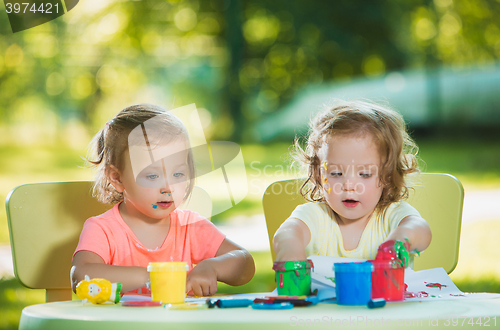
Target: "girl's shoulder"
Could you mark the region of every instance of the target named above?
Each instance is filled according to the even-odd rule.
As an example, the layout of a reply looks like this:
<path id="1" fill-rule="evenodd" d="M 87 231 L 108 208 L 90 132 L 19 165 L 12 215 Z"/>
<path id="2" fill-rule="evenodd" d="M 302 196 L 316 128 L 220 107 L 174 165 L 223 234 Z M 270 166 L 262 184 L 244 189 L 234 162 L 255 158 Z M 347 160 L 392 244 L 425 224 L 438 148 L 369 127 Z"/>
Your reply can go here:
<path id="1" fill-rule="evenodd" d="M 406 212 L 411 211 L 415 211 L 417 210 L 406 201 L 402 200 L 401 201 L 393 203 L 388 207 L 386 212 L 388 215 L 395 212 L 402 212 L 400 211 Z"/>
<path id="2" fill-rule="evenodd" d="M 176 218 L 180 225 L 191 225 L 195 223 L 201 223 L 205 222 L 212 223 L 208 219 L 202 216 L 197 212 L 191 210 L 185 209 L 176 209 L 170 214 L 175 218 Z"/>
<path id="3" fill-rule="evenodd" d="M 103 226 L 108 225 L 114 224 L 114 223 L 118 224 L 120 222 L 121 216 L 119 215 L 118 206 L 120 204 L 115 204 L 112 208 L 105 212 L 99 215 L 94 216 L 89 218 L 85 221 L 85 225 L 91 224 L 95 224 Z"/>
<path id="4" fill-rule="evenodd" d="M 385 213 L 384 220 L 389 223 L 391 228 L 396 228 L 402 220 L 408 216 L 412 215 L 420 217 L 420 213 L 412 206 L 408 202 L 404 201 L 399 201 L 399 202 L 391 204 L 387 209 Z"/>
<path id="5" fill-rule="evenodd" d="M 332 212 L 333 212 L 329 205 L 325 202 L 306 202 L 308 203 L 301 204 L 296 207 L 293 213 L 293 214 L 297 215 L 307 213 L 305 214 L 310 214 L 311 216 L 316 215 L 324 215 L 328 217 L 332 217 L 333 216 Z M 300 216 L 299 219 L 301 218 Z"/>

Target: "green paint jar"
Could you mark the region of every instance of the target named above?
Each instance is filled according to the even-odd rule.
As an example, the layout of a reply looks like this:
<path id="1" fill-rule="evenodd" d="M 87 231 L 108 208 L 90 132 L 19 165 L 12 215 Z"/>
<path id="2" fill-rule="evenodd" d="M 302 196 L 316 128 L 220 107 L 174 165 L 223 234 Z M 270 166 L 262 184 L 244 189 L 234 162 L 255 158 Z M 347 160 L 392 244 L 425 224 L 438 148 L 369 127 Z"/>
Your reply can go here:
<path id="1" fill-rule="evenodd" d="M 314 267 L 311 260 L 307 260 L 303 261 L 295 261 L 275 262 L 272 269 L 275 270 L 276 274 L 277 291 L 279 295 L 295 296 L 310 295 L 311 293 L 311 272 Z"/>

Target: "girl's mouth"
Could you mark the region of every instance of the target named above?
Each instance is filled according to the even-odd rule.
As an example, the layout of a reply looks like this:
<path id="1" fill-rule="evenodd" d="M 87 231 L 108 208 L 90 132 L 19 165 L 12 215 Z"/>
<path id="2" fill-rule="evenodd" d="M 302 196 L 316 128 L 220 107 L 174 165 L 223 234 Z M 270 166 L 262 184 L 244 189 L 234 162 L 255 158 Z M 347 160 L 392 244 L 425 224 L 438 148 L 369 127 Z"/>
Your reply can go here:
<path id="1" fill-rule="evenodd" d="M 159 206 L 158 207 L 166 209 L 166 208 L 170 207 L 173 203 L 172 201 L 160 201 L 162 202 L 158 202 L 155 204 Z"/>
<path id="2" fill-rule="evenodd" d="M 359 203 L 360 202 L 352 199 L 346 199 L 342 201 L 343 205 L 349 208 L 353 208 L 357 206 Z"/>

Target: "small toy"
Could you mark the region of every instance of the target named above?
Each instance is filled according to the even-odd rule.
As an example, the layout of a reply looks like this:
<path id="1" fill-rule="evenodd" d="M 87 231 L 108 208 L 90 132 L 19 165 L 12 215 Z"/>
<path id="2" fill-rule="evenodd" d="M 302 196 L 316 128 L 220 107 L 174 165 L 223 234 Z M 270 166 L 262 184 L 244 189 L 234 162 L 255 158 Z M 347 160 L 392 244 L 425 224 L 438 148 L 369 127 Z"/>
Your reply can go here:
<path id="1" fill-rule="evenodd" d="M 120 283 L 112 283 L 105 279 L 100 278 L 96 278 L 90 279 L 88 275 L 85 275 L 85 279 L 79 282 L 76 288 L 76 295 L 86 303 L 87 300 L 94 304 L 101 304 L 110 301 L 114 303 L 118 303 L 121 297 L 120 292 L 121 294 L 122 284 Z"/>

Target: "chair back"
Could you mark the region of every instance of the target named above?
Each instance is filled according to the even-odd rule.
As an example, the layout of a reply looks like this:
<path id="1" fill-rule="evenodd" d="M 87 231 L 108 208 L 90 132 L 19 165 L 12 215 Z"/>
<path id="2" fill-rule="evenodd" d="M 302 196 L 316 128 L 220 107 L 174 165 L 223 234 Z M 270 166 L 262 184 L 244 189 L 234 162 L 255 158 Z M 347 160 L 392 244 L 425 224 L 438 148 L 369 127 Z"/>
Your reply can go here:
<path id="1" fill-rule="evenodd" d="M 92 182 L 86 181 L 79 182 L 60 182 L 27 184 L 16 187 L 7 195 L 6 206 L 15 276 L 23 286 L 34 289 L 46 289 L 46 302 L 59 301 L 72 299 L 69 273 L 72 261 L 72 255 L 76 248 L 83 225 L 87 218 L 100 214 L 109 209 L 110 205 L 102 204 L 92 197 Z"/>
<path id="2" fill-rule="evenodd" d="M 27 184 L 16 187 L 7 195 L 6 206 L 15 276 L 23 286 L 34 289 L 46 289 L 46 302 L 72 300 L 72 294 L 69 275 L 72 261 L 72 255 L 76 248 L 83 225 L 86 219 L 103 213 L 112 207 L 108 204 L 103 204 L 92 197 L 92 181 L 80 181 L 78 182 L 58 182 Z M 203 215 L 211 213 L 211 203 L 207 202 L 206 192 L 199 187 L 195 187 L 191 201 L 206 201 L 190 208 L 189 205 L 182 207 L 193 209 Z"/>
<path id="3" fill-rule="evenodd" d="M 418 176 L 418 182 L 411 192 L 407 202 L 418 210 L 422 217 L 429 223 L 432 233 L 432 240 L 430 246 L 418 257 L 414 258 L 414 269 L 418 270 L 442 267 L 450 274 L 458 264 L 458 255 L 464 193 L 462 185 L 458 179 L 451 175 L 438 173 L 423 173 Z M 263 197 L 263 205 L 272 256 L 275 261 L 276 255 L 272 246 L 272 239 L 277 229 L 291 214 L 295 207 L 306 202 L 298 192 L 304 179 L 295 179 L 275 182 L 268 186 Z"/>

